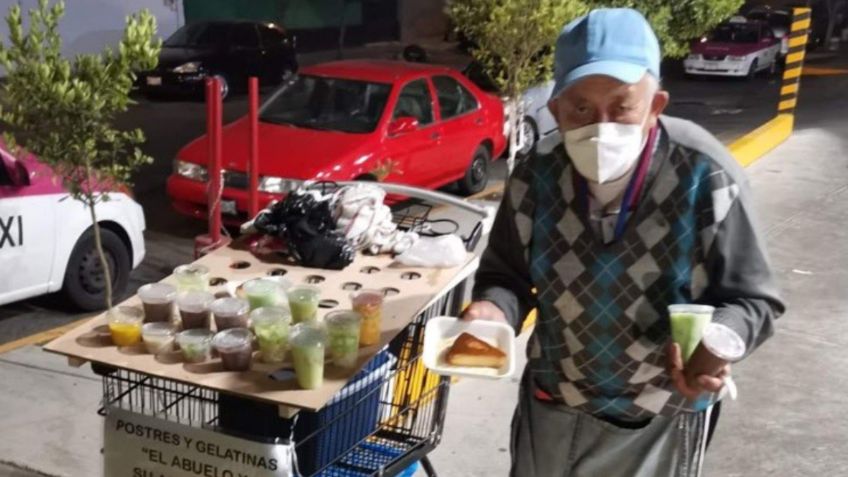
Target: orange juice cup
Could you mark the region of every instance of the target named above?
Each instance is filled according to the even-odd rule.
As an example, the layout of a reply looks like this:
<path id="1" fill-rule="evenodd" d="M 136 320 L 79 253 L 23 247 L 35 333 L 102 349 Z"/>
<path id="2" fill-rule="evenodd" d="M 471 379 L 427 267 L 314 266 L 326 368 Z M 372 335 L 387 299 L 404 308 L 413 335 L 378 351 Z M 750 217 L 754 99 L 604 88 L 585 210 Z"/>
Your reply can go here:
<path id="1" fill-rule="evenodd" d="M 378 290 L 372 290 L 362 289 L 351 294 L 352 308 L 362 316 L 360 335 L 360 344 L 363 346 L 370 346 L 380 344 L 383 306 L 384 296 L 382 292 Z"/>
<path id="2" fill-rule="evenodd" d="M 118 346 L 133 346 L 141 341 L 144 313 L 140 308 L 128 306 L 121 306 L 111 309 L 108 313 L 108 325 L 111 335 L 113 343 Z"/>

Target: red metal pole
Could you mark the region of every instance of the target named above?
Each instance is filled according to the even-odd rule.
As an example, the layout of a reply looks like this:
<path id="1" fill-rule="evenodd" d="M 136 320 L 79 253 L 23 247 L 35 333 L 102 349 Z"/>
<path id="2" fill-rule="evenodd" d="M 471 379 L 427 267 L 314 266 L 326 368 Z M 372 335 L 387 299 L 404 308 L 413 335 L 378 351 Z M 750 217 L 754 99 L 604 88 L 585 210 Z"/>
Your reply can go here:
<path id="1" fill-rule="evenodd" d="M 259 87 L 258 78 L 254 77 L 249 77 L 249 134 L 250 138 L 249 145 L 248 168 L 249 180 L 248 203 L 248 211 L 250 219 L 254 217 L 259 213 L 259 199 L 258 195 L 259 179 L 259 169 L 258 118 L 258 106 L 259 98 L 258 91 Z"/>
<path id="2" fill-rule="evenodd" d="M 209 194 L 208 198 L 210 215 L 209 224 L 209 233 L 213 243 L 217 245 L 220 241 L 221 235 L 221 225 L 222 159 L 222 144 L 221 140 L 222 120 L 222 114 L 221 85 L 219 79 L 214 77 L 209 80 L 212 85 L 208 91 L 211 96 L 210 106 L 211 114 L 208 125 L 209 152 L 210 160 L 208 173 L 209 179 Z"/>

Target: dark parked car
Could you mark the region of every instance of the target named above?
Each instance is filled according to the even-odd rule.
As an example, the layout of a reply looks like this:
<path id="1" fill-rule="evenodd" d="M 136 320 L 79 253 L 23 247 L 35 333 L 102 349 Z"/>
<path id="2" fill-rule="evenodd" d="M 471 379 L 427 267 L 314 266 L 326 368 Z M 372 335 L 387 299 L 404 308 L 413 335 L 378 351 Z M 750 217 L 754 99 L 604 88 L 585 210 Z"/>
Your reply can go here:
<path id="1" fill-rule="evenodd" d="M 298 69 L 294 39 L 283 28 L 271 23 L 240 21 L 209 21 L 188 24 L 179 29 L 164 42 L 156 70 L 139 73 L 138 83 L 142 92 L 150 96 L 160 94 L 201 96 L 204 90 L 205 79 L 210 76 L 221 77 L 225 97 L 230 90 L 245 90 L 248 76 L 257 76 L 263 85 L 279 83 L 284 77 Z"/>

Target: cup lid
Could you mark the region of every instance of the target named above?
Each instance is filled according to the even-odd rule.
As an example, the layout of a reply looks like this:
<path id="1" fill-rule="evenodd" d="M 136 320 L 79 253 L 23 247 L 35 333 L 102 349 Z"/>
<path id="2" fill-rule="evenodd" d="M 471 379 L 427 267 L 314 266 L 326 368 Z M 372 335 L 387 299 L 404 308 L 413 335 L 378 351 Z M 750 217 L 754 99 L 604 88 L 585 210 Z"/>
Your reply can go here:
<path id="1" fill-rule="evenodd" d="M 142 320 L 144 316 L 142 309 L 132 306 L 119 306 L 112 309 L 108 312 L 109 319 L 115 321 L 127 321 L 131 322 L 135 321 Z"/>
<path id="2" fill-rule="evenodd" d="M 250 318 L 254 323 L 259 322 L 282 321 L 287 322 L 291 322 L 291 315 L 288 309 L 281 307 L 261 307 L 254 310 L 250 313 Z"/>
<path id="3" fill-rule="evenodd" d="M 712 306 L 707 305 L 689 304 L 675 304 L 673 305 L 669 305 L 668 308 L 669 314 L 691 313 L 692 314 L 713 314 L 716 309 Z"/>
<path id="4" fill-rule="evenodd" d="M 253 279 L 248 281 L 243 284 L 243 288 L 244 292 L 251 295 L 256 294 L 264 294 L 278 292 L 280 291 L 281 287 L 278 282 L 263 278 L 256 279 Z"/>
<path id="5" fill-rule="evenodd" d="M 165 304 L 174 301 L 177 295 L 177 288 L 171 284 L 163 283 L 150 283 L 139 288 L 137 293 L 142 302 L 149 304 Z"/>
<path id="6" fill-rule="evenodd" d="M 384 299 L 384 295 L 382 291 L 373 289 L 362 289 L 351 293 L 350 298 L 353 303 L 360 305 L 378 305 L 383 303 Z"/>
<path id="7" fill-rule="evenodd" d="M 217 333 L 214 336 L 212 343 L 215 348 L 224 349 L 244 347 L 246 345 L 250 345 L 252 341 L 252 333 L 246 328 L 232 328 Z"/>
<path id="8" fill-rule="evenodd" d="M 327 340 L 327 334 L 324 326 L 316 322 L 302 322 L 293 326 L 290 335 L 289 342 L 292 346 L 311 347 L 321 347 L 325 345 Z"/>
<path id="9" fill-rule="evenodd" d="M 176 331 L 175 326 L 170 323 L 166 322 L 154 322 L 150 323 L 147 323 L 142 326 L 142 335 L 159 336 L 165 336 L 174 335 Z"/>
<path id="10" fill-rule="evenodd" d="M 196 275 L 200 276 L 209 274 L 209 268 L 205 266 L 200 264 L 196 264 L 192 263 L 178 266 L 174 270 L 174 275 Z"/>
<path id="11" fill-rule="evenodd" d="M 196 342 L 211 341 L 214 334 L 210 330 L 204 329 L 188 329 L 180 332 L 177 336 L 178 341 L 187 342 Z"/>
<path id="12" fill-rule="evenodd" d="M 705 327 L 701 341 L 708 350 L 717 357 L 723 360 L 730 362 L 736 361 L 742 358 L 746 351 L 746 345 L 740 336 L 734 331 L 726 325 L 719 323 L 710 323 Z"/>
<path id="13" fill-rule="evenodd" d="M 354 326 L 359 324 L 362 319 L 362 315 L 356 311 L 350 310 L 339 310 L 328 313 L 323 320 L 329 326 Z"/>
<path id="14" fill-rule="evenodd" d="M 190 291 L 182 294 L 178 297 L 177 303 L 180 310 L 191 313 L 207 311 L 212 302 L 215 300 L 214 295 L 208 292 L 202 291 Z"/>
<path id="15" fill-rule="evenodd" d="M 239 298 L 227 297 L 217 299 L 210 304 L 210 309 L 213 314 L 221 316 L 236 316 L 248 313 L 250 307 L 248 302 Z"/>
<path id="16" fill-rule="evenodd" d="M 289 297 L 296 296 L 294 297 L 309 296 L 320 295 L 321 289 L 315 286 L 306 284 L 291 286 L 287 291 Z"/>

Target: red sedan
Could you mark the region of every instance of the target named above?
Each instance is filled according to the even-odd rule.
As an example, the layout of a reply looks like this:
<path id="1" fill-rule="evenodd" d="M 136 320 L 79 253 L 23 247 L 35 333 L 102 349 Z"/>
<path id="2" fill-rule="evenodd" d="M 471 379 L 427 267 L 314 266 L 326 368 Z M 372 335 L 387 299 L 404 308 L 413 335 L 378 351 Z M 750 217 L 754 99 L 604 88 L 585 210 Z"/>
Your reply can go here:
<path id="1" fill-rule="evenodd" d="M 458 72 L 446 67 L 386 61 L 341 61 L 305 68 L 275 92 L 260 109 L 259 142 L 260 205 L 294 190 L 302 180 L 377 180 L 434 189 L 455 182 L 463 194 L 477 193 L 486 186 L 489 163 L 505 150 L 503 106 L 500 99 L 482 91 Z M 207 138 L 203 135 L 180 150 L 166 188 L 178 212 L 206 219 Z M 230 223 L 245 218 L 247 207 L 248 117 L 244 117 L 223 128 L 224 185 L 222 209 Z"/>

